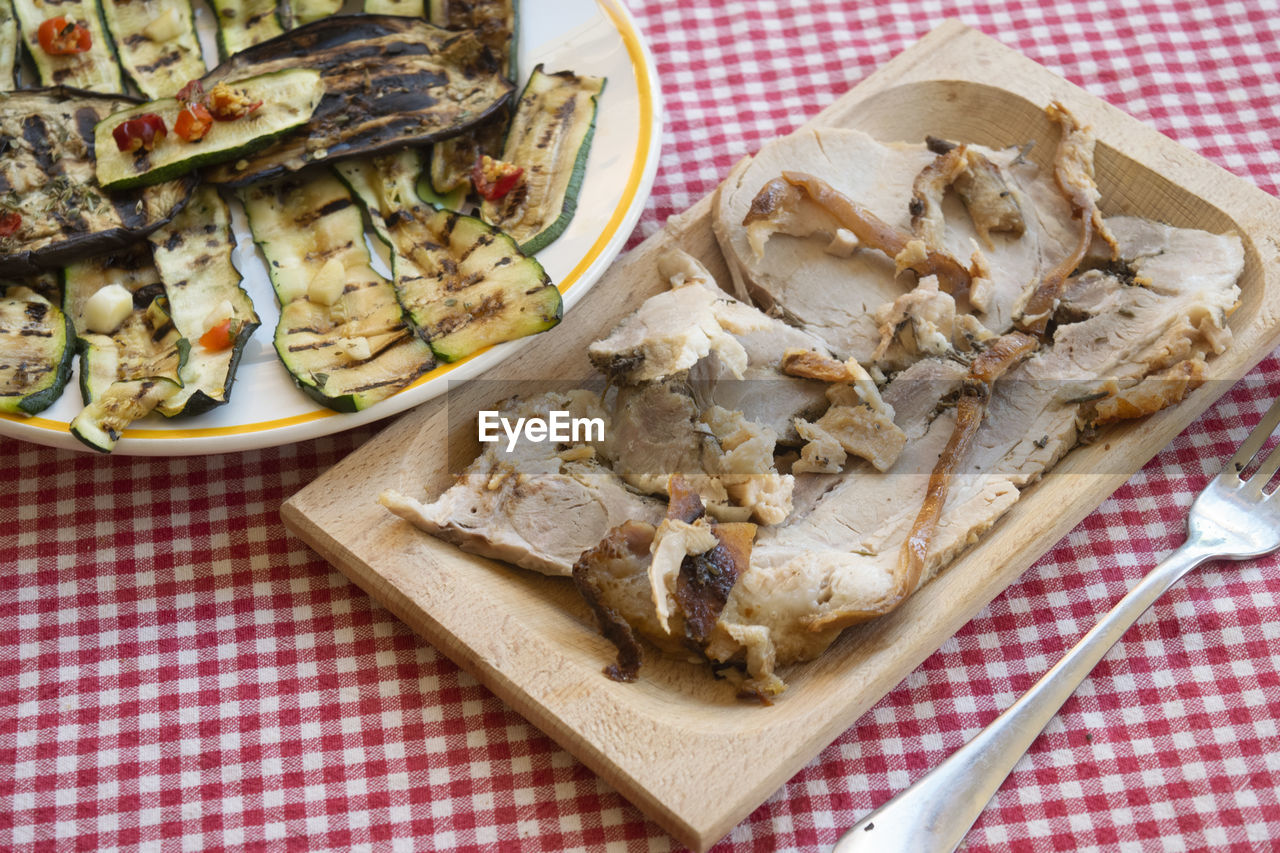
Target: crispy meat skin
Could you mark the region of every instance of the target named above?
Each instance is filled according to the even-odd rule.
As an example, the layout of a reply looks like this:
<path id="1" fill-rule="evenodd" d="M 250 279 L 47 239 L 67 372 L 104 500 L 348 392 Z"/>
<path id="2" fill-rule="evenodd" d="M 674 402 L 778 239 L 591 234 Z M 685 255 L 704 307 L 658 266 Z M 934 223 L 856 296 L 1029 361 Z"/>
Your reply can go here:
<path id="1" fill-rule="evenodd" d="M 920 584 L 929 547 L 953 477 L 965 458 L 985 414 L 996 380 L 1035 349 L 1039 341 L 1028 335 L 1014 332 L 994 340 L 973 362 L 958 402 L 955 428 L 929 479 L 925 499 L 902 549 L 901 566 L 897 579 L 899 592 L 904 597 L 914 591 Z"/>
<path id="2" fill-rule="evenodd" d="M 831 187 L 828 183 L 814 176 L 800 172 L 784 171 L 782 177 L 787 183 L 802 190 L 842 226 L 855 234 L 863 245 L 879 250 L 896 260 L 905 254 L 912 255 L 912 236 L 897 229 L 885 222 L 869 210 Z M 947 292 L 959 294 L 967 292 L 970 282 L 970 273 L 952 257 L 942 252 L 925 247 L 924 251 L 906 261 L 906 267 L 920 276 L 937 275 L 941 285 Z"/>
<path id="3" fill-rule="evenodd" d="M 1106 225 L 1097 204 L 1100 195 L 1094 180 L 1093 156 L 1095 143 L 1092 128 L 1080 125 L 1074 116 L 1055 101 L 1046 112 L 1061 126 L 1062 134 L 1055 159 L 1054 175 L 1058 186 L 1071 203 L 1073 216 L 1080 221 L 1080 235 L 1075 249 L 1046 273 L 1029 297 L 1018 321 L 1019 328 L 1033 334 L 1042 334 L 1070 275 L 1075 271 L 1089 249 L 1095 233 L 1106 241 L 1115 257 L 1116 242 Z"/>
<path id="4" fill-rule="evenodd" d="M 615 681 L 630 682 L 636 679 L 642 660 L 642 651 L 630 621 L 618 612 L 611 603 L 618 597 L 611 587 L 619 578 L 634 573 L 633 566 L 646 559 L 655 528 L 648 523 L 628 521 L 609 531 L 598 545 L 582 554 L 573 567 L 572 576 L 577 589 L 597 618 L 600 631 L 618 650 L 617 660 L 604 669 L 604 674 Z"/>

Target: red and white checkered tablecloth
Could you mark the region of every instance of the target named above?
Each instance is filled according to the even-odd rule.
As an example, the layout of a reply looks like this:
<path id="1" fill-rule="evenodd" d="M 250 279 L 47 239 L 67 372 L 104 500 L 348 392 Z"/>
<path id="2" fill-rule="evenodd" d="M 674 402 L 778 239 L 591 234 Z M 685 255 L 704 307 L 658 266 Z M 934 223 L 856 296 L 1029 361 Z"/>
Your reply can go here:
<path id="1" fill-rule="evenodd" d="M 175 459 L 99 458 L 0 439 L 0 849 L 484 849 L 664 851 L 679 846 L 595 776 L 285 532 L 277 512 L 282 501 L 375 433 L 370 428 L 256 453 Z M 1280 173 L 1280 14 L 1274 0 L 1085 2 L 663 2 L 631 0 L 631 7 L 654 52 L 667 107 L 663 154 L 656 184 L 633 243 L 709 192 L 737 158 L 812 115 L 946 17 L 959 17 L 1274 194 Z M 972 850 L 1253 850 L 1280 847 L 1280 558 L 1212 565 L 1185 580 L 1130 631 L 1038 740 L 968 837 Z M 1280 391 L 1280 360 L 1274 354 L 722 842 L 719 851 L 817 849 L 944 757 L 1013 700 L 1159 557 L 1180 543 L 1189 501 Z"/>

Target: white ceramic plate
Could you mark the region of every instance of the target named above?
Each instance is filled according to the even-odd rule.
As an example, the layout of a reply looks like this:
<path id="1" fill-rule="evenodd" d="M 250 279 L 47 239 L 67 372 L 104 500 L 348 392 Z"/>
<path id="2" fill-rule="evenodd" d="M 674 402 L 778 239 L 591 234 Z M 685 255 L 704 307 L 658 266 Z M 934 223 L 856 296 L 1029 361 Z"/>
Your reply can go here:
<path id="1" fill-rule="evenodd" d="M 611 263 L 634 228 L 652 184 L 659 156 L 661 121 L 659 94 L 651 55 L 620 0 L 525 0 L 521 3 L 519 59 L 522 81 L 539 62 L 549 71 L 568 70 L 608 79 L 599 103 L 596 130 L 575 217 L 561 237 L 536 256 L 564 295 L 565 323 L 573 323 L 572 308 Z M 237 451 L 284 444 L 337 432 L 399 413 L 446 391 L 452 383 L 468 380 L 516 353 L 529 338 L 492 347 L 462 361 L 438 367 L 406 389 L 362 412 L 341 415 L 321 406 L 299 391 L 275 354 L 271 339 L 279 311 L 264 267 L 237 204 L 232 203 L 238 246 L 233 257 L 262 321 L 244 350 L 229 403 L 197 417 L 168 419 L 153 414 L 128 428 L 113 453 L 137 455 L 186 455 Z M 60 399 L 38 416 L 27 418 L 0 414 L 0 434 L 41 444 L 88 451 L 67 429 L 82 406 L 75 375 Z M 209 10 L 199 5 L 196 20 L 203 36 L 212 31 Z"/>

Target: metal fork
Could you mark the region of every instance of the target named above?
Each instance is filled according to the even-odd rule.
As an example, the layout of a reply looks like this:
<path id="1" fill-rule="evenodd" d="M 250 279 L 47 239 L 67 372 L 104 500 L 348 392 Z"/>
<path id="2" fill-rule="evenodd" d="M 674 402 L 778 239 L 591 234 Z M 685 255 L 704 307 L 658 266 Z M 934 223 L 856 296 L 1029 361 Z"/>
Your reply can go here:
<path id="1" fill-rule="evenodd" d="M 1195 499 L 1188 520 L 1188 536 L 1184 544 L 1159 563 L 1056 664 L 1037 683 L 987 727 L 930 772 L 847 831 L 836 844 L 833 853 L 909 851 L 915 853 L 954 851 L 1015 765 L 1065 701 L 1140 615 L 1189 571 L 1215 558 L 1251 559 L 1280 548 L 1280 490 L 1267 494 L 1264 489 L 1280 467 L 1280 446 L 1268 453 L 1251 475 L 1243 476 L 1280 422 L 1280 403 L 1278 399 L 1221 471 Z"/>

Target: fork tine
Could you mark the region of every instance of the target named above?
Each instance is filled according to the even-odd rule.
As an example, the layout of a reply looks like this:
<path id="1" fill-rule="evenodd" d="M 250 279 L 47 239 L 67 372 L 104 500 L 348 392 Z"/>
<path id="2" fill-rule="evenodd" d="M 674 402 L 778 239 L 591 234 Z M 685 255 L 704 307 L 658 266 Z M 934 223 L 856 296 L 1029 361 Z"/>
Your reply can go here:
<path id="1" fill-rule="evenodd" d="M 1263 460 L 1259 468 L 1250 481 L 1258 490 L 1264 489 L 1280 468 L 1280 445 L 1271 450 L 1267 457 Z"/>
<path id="2" fill-rule="evenodd" d="M 1224 467 L 1224 473 L 1229 472 L 1238 478 L 1265 443 L 1280 422 L 1280 399 L 1277 399 L 1261 419 L 1259 423 Z M 1280 455 L 1273 452 L 1272 459 Z"/>

